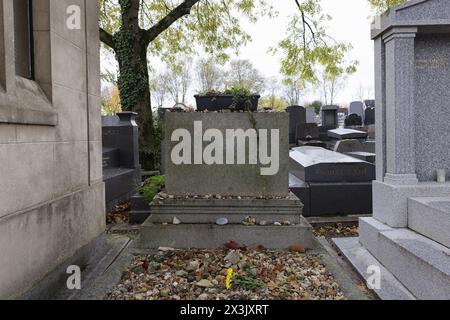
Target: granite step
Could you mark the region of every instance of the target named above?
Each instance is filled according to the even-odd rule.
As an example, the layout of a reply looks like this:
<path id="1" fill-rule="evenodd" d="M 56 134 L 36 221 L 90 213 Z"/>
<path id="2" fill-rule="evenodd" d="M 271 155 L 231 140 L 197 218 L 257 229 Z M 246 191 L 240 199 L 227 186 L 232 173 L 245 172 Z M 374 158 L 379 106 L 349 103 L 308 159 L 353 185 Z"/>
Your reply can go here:
<path id="1" fill-rule="evenodd" d="M 416 198 L 408 198 L 408 227 L 413 230 L 449 248 L 450 248 L 450 197 L 420 197 Z"/>
<path id="2" fill-rule="evenodd" d="M 174 217 L 178 218 L 184 223 L 203 224 L 214 223 L 220 218 L 227 218 L 230 224 L 240 224 L 246 217 L 250 216 L 255 218 L 257 223 L 264 221 L 269 223 L 289 221 L 293 224 L 301 223 L 302 204 L 298 198 L 291 194 L 289 198 L 268 200 L 255 198 L 249 199 L 174 199 L 155 200 L 151 204 L 151 215 L 148 220 L 153 223 L 171 223 Z"/>
<path id="3" fill-rule="evenodd" d="M 170 225 L 155 224 L 148 220 L 141 226 L 140 241 L 140 247 L 146 249 L 162 247 L 169 247 L 181 249 L 195 248 L 202 249 L 210 249 L 223 248 L 226 243 L 232 240 L 243 246 L 253 249 L 262 246 L 269 249 L 286 249 L 293 245 L 301 245 L 308 249 L 314 249 L 317 243 L 312 233 L 312 226 L 303 218 L 300 224 L 289 226 L 245 226 L 241 224 L 231 224 L 224 226 L 220 226 L 212 224 L 192 224 Z"/>
<path id="4" fill-rule="evenodd" d="M 450 299 L 450 249 L 412 230 L 404 228 L 392 228 L 384 224 L 373 218 L 360 218 L 360 235 L 359 240 L 364 247 L 415 296 L 419 299 Z"/>

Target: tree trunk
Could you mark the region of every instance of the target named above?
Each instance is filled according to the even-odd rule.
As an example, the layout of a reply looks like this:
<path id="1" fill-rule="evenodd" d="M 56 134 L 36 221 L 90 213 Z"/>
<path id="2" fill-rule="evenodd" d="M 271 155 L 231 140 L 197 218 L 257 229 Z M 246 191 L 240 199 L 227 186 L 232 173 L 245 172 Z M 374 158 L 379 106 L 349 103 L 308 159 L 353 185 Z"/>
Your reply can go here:
<path id="1" fill-rule="evenodd" d="M 121 0 L 120 3 L 122 7 L 122 25 L 120 30 L 113 36 L 114 48 L 119 66 L 118 86 L 120 91 L 122 109 L 138 113 L 137 122 L 139 129 L 140 162 L 143 168 L 147 170 L 154 170 L 158 161 L 157 157 L 159 153 L 158 148 L 158 141 L 155 141 L 155 136 L 149 86 L 149 81 L 147 59 L 147 55 L 148 39 L 144 30 L 140 29 L 138 21 L 139 5 L 139 0 Z"/>

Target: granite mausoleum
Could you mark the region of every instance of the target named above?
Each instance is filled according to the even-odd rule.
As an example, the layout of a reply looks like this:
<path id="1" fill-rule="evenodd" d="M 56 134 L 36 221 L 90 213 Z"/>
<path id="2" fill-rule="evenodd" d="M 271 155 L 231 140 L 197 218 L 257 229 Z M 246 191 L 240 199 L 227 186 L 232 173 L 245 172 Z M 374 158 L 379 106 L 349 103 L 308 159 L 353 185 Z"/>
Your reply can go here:
<path id="1" fill-rule="evenodd" d="M 381 287 L 375 290 L 383 299 L 450 299 L 450 182 L 437 181 L 438 169 L 449 175 L 450 171 L 450 132 L 449 128 L 450 118 L 449 106 L 450 96 L 450 0 L 413 0 L 393 8 L 381 16 L 373 25 L 372 36 L 375 42 L 376 90 L 376 138 L 377 176 L 373 186 L 373 218 L 361 218 L 360 223 L 360 238 L 356 239 L 334 240 L 363 276 L 367 277 L 366 269 L 370 264 L 381 267 Z"/>
<path id="2" fill-rule="evenodd" d="M 93 248 L 97 248 L 105 228 L 104 185 L 102 178 L 102 155 L 99 40 L 98 15 L 98 2 L 89 0 L 70 1 L 66 0 L 0 0 L 0 179 L 2 186 L 0 190 L 0 298 L 34 297 L 45 298 L 41 293 L 50 293 L 50 287 L 65 284 L 66 267 L 73 264 L 84 266 Z M 81 29 L 68 29 L 66 22 L 67 8 L 75 3 L 80 9 Z"/>

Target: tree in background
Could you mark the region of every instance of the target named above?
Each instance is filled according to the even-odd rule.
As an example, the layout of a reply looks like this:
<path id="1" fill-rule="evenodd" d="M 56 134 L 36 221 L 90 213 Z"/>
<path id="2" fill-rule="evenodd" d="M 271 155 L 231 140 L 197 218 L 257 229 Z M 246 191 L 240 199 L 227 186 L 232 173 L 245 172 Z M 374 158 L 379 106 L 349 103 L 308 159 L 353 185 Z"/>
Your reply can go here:
<path id="1" fill-rule="evenodd" d="M 139 141 L 142 166 L 146 169 L 151 169 L 157 166 L 159 159 L 155 157 L 160 147 L 160 141 L 155 138 L 155 130 L 153 120 L 149 87 L 148 55 L 158 56 L 170 64 L 176 60 L 176 56 L 180 53 L 192 54 L 196 44 L 200 46 L 205 52 L 221 59 L 227 59 L 227 49 L 236 49 L 250 41 L 250 36 L 242 29 L 241 22 L 246 18 L 251 22 L 255 22 L 259 17 L 272 14 L 271 6 L 264 0 L 187 0 L 183 1 L 169 0 L 100 0 L 100 39 L 114 54 L 119 66 L 118 86 L 123 110 L 131 110 L 138 113 L 137 121 L 140 129 Z"/>
<path id="2" fill-rule="evenodd" d="M 408 0 L 368 0 L 369 2 L 376 11 L 378 13 L 382 13 L 386 11 L 388 9 L 392 7 L 403 3 L 407 1 Z"/>
<path id="3" fill-rule="evenodd" d="M 281 72 L 288 80 L 288 84 L 297 85 L 297 89 L 303 87 L 307 84 L 312 84 L 316 85 L 320 84 L 321 76 L 320 70 L 324 70 L 326 75 L 325 79 L 334 83 L 345 74 L 355 73 L 358 62 L 356 61 L 346 62 L 346 56 L 353 47 L 349 44 L 336 41 L 327 35 L 325 25 L 332 18 L 322 13 L 322 9 L 320 5 L 320 1 L 301 1 L 295 0 L 299 13 L 292 20 L 289 24 L 286 38 L 281 41 L 276 48 L 271 48 L 272 53 L 283 52 L 283 58 L 281 61 Z M 291 93 L 299 93 L 294 91 Z"/>
<path id="4" fill-rule="evenodd" d="M 219 59 L 227 60 L 229 48 L 235 50 L 249 42 L 250 36 L 243 30 L 241 22 L 246 19 L 251 22 L 255 22 L 262 16 L 271 16 L 274 12 L 268 0 L 106 0 L 100 0 L 100 38 L 107 48 L 113 52 L 118 63 L 118 84 L 122 109 L 135 111 L 139 114 L 137 119 L 140 129 L 139 143 L 141 154 L 141 163 L 144 169 L 154 168 L 158 161 L 154 156 L 160 147 L 160 141 L 155 136 L 149 88 L 148 55 L 157 56 L 170 64 L 179 53 L 193 54 L 194 48 L 200 47 L 204 52 Z M 319 0 L 291 0 L 298 10 L 289 25 L 287 36 L 276 48 L 272 48 L 273 52 L 280 51 L 283 55 L 281 72 L 287 76 L 295 76 L 307 82 L 313 82 L 316 78 L 314 69 L 317 63 L 332 69 L 340 53 L 349 51 L 349 46 L 335 41 L 326 35 L 324 23 L 329 17 L 323 14 Z M 368 0 L 375 6 L 391 5 L 394 1 Z"/>
<path id="5" fill-rule="evenodd" d="M 284 90 L 284 94 L 289 105 L 291 106 L 298 105 L 300 104 L 301 96 L 305 89 L 305 83 L 299 79 L 298 79 L 294 77 L 287 77 L 283 80 Z"/>
<path id="6" fill-rule="evenodd" d="M 246 89 L 255 94 L 261 93 L 264 89 L 265 85 L 265 80 L 259 71 L 253 65 L 249 60 L 242 60 L 235 60 L 231 61 L 228 72 L 227 72 L 225 81 L 227 89 L 229 89 L 233 87 Z"/>
<path id="7" fill-rule="evenodd" d="M 288 106 L 288 102 L 282 98 L 277 96 L 273 97 L 265 97 L 259 100 L 259 107 L 263 109 L 270 109 L 274 111 L 279 112 L 284 111 Z"/>
<path id="8" fill-rule="evenodd" d="M 311 103 L 306 105 L 306 107 L 310 107 L 314 108 L 316 115 L 319 115 L 322 107 L 323 105 L 321 101 L 316 100 Z"/>
<path id="9" fill-rule="evenodd" d="M 222 90 L 224 83 L 224 72 L 221 68 L 217 66 L 217 62 L 212 58 L 206 58 L 204 59 L 200 59 L 197 63 L 196 71 L 197 77 L 200 87 L 200 92 L 205 93 L 209 91 L 216 90 Z"/>
<path id="10" fill-rule="evenodd" d="M 102 90 L 102 96 L 101 94 L 102 104 L 102 114 L 106 116 L 111 116 L 122 111 L 120 100 L 119 91 L 117 86 L 112 86 L 114 87 L 108 87 Z"/>

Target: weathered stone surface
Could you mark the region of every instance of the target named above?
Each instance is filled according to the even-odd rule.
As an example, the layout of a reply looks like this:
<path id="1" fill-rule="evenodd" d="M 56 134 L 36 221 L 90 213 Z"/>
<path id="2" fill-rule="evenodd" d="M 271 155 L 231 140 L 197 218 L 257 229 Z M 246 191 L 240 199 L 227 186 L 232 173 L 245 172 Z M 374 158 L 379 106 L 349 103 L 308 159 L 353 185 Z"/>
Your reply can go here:
<path id="1" fill-rule="evenodd" d="M 374 180 L 375 176 L 375 167 L 374 165 L 343 154 L 316 147 L 300 147 L 293 149 L 290 153 L 290 172 L 298 178 L 306 182 L 365 182 Z"/>
<path id="2" fill-rule="evenodd" d="M 339 108 L 340 107 L 331 105 L 332 106 L 322 106 L 321 111 L 322 127 L 325 127 L 330 129 L 332 128 L 336 128 L 338 125 L 338 117 L 337 113 Z"/>
<path id="3" fill-rule="evenodd" d="M 355 102 L 351 102 L 349 108 L 349 114 L 354 114 L 358 115 L 362 119 L 364 119 L 364 104 L 360 101 L 353 101 Z"/>
<path id="4" fill-rule="evenodd" d="M 316 242 L 311 230 L 312 228 L 303 217 L 300 224 L 289 226 L 255 226 L 233 225 L 219 226 L 211 224 L 185 224 L 177 226 L 169 225 L 156 225 L 147 221 L 142 225 L 140 243 L 141 248 L 157 248 L 161 246 L 168 246 L 176 248 L 201 248 L 205 249 L 216 248 L 223 248 L 226 243 L 231 239 L 241 245 L 250 248 L 257 248 L 259 245 L 269 249 L 286 249 L 293 245 L 301 245 L 309 249 L 316 247 Z"/>
<path id="5" fill-rule="evenodd" d="M 287 113 L 168 113 L 166 117 L 165 126 L 165 135 L 166 189 L 169 194 L 180 195 L 193 194 L 204 195 L 213 194 L 251 196 L 267 195 L 278 196 L 288 196 L 288 168 L 286 155 L 288 151 L 288 131 L 289 121 Z M 200 134 L 209 129 L 218 129 L 225 139 L 227 129 L 233 130 L 237 129 L 248 130 L 267 130 L 258 132 L 260 136 L 257 140 L 261 143 L 265 142 L 261 135 L 266 131 L 269 145 L 274 138 L 273 150 L 269 148 L 268 154 L 273 156 L 271 164 L 265 165 L 258 160 L 256 164 L 249 164 L 249 145 L 247 140 L 246 147 L 245 164 L 237 164 L 236 157 L 232 159 L 235 164 L 225 164 L 226 154 L 231 154 L 237 148 L 228 147 L 225 140 L 222 147 L 223 153 L 222 161 L 224 164 L 215 164 L 208 165 L 201 161 L 195 164 L 194 154 L 201 158 L 203 154 L 203 147 L 209 146 L 210 142 L 198 143 L 199 147 L 202 151 L 194 152 L 194 142 L 197 138 L 194 134 L 194 122 L 201 122 L 203 130 Z M 172 154 L 174 147 L 180 143 L 171 139 L 173 134 L 176 129 L 185 129 L 193 140 L 188 145 L 193 148 L 189 162 L 193 164 L 175 164 L 172 160 Z M 272 165 L 274 175 L 263 175 L 264 169 L 269 169 Z M 243 136 L 242 131 L 238 136 Z M 258 146 L 257 150 L 262 151 Z"/>
<path id="6" fill-rule="evenodd" d="M 364 279 L 368 280 L 372 273 L 366 273 L 370 266 L 376 266 L 380 268 L 381 274 L 381 280 L 380 287 L 374 290 L 378 296 L 380 298 L 384 300 L 416 300 L 416 298 L 372 255 L 359 243 L 357 238 L 336 238 L 332 240 L 339 249 L 355 268 Z"/>
<path id="7" fill-rule="evenodd" d="M 450 248 L 450 197 L 425 197 L 421 198 L 408 198 L 408 228 L 413 230 L 425 236 Z"/>
<path id="8" fill-rule="evenodd" d="M 357 130 L 349 129 L 343 129 L 339 129 L 329 130 L 328 133 L 328 137 L 340 140 L 347 139 L 363 139 L 367 138 L 367 132 Z"/>

